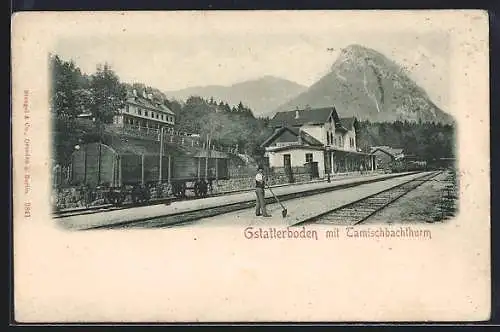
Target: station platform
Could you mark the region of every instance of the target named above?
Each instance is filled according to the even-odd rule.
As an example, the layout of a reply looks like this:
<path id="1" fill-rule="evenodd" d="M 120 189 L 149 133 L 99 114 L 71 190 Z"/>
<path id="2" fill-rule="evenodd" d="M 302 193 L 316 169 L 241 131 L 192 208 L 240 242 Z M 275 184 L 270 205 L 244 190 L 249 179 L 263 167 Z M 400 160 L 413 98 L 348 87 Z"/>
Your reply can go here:
<path id="1" fill-rule="evenodd" d="M 267 210 L 271 214 L 272 218 L 264 218 L 256 216 L 253 209 L 247 209 L 201 219 L 192 224 L 198 227 L 253 227 L 256 229 L 261 227 L 265 229 L 268 227 L 290 227 L 322 214 L 364 198 L 375 194 L 432 172 L 424 172 L 388 179 L 385 181 L 378 181 L 350 187 L 340 190 L 332 191 L 320 194 L 307 196 L 301 198 L 288 200 L 284 204 L 288 212 L 284 219 L 281 214 L 282 209 L 279 204 L 275 203 L 267 205 Z M 147 227 L 146 223 L 143 227 Z"/>
<path id="2" fill-rule="evenodd" d="M 76 215 L 54 219 L 55 223 L 64 228 L 70 230 L 80 230 L 113 225 L 121 224 L 138 220 L 144 220 L 191 212 L 203 209 L 219 208 L 222 206 L 241 203 L 250 203 L 255 202 L 255 195 L 253 191 L 237 193 L 192 200 L 179 201 L 168 204 L 162 204 L 107 211 L 99 213 L 91 214 Z M 406 173 L 388 174 L 378 174 L 333 181 L 329 183 L 325 181 L 277 187 L 272 187 L 273 193 L 281 199 L 285 201 L 290 194 L 294 197 L 306 196 L 321 192 L 324 192 L 354 185 L 375 182 L 412 174 L 416 172 L 404 172 Z M 268 189 L 265 189 L 266 201 L 271 202 L 275 201 Z"/>

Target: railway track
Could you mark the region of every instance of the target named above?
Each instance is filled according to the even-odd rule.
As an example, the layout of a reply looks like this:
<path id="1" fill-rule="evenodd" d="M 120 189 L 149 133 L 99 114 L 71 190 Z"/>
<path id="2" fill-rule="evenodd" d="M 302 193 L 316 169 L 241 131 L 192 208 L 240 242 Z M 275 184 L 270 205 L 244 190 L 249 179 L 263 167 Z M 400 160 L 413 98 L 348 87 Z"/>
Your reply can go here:
<path id="1" fill-rule="evenodd" d="M 58 211 L 53 213 L 53 218 L 55 219 L 74 216 L 83 215 L 87 215 L 99 213 L 128 209 L 139 207 L 160 205 L 164 204 L 168 205 L 174 202 L 194 200 L 212 197 L 216 197 L 231 194 L 235 194 L 249 192 L 255 189 L 246 189 L 244 190 L 238 190 L 234 191 L 211 194 L 205 197 L 193 197 L 195 196 L 187 197 L 171 197 L 160 199 L 151 200 L 146 203 L 126 203 L 119 206 L 109 204 L 86 208 L 74 209 L 63 211 Z"/>
<path id="2" fill-rule="evenodd" d="M 332 224 L 346 226 L 351 226 L 360 224 L 376 213 L 380 211 L 397 200 L 426 182 L 431 180 L 443 171 L 438 171 L 430 174 L 427 174 L 396 186 L 353 202 L 313 217 L 309 218 L 294 225 L 295 226 L 301 226 L 309 224 Z"/>
<path id="3" fill-rule="evenodd" d="M 167 198 L 151 201 L 148 203 L 126 203 L 119 206 L 109 204 L 86 208 L 79 209 L 75 209 L 63 211 L 57 211 L 52 214 L 53 219 L 82 215 L 88 215 L 105 212 L 128 209 L 144 206 L 148 206 L 164 204 L 170 204 L 176 201 L 192 199 L 198 199 L 196 198 L 183 198 L 185 199 L 177 198 Z"/>
<path id="4" fill-rule="evenodd" d="M 119 206 L 108 204 L 86 208 L 72 209 L 67 210 L 63 211 L 57 211 L 53 213 L 53 219 L 68 217 L 73 216 L 94 214 L 99 213 L 120 210 L 129 209 L 138 207 L 160 205 L 164 204 L 168 205 L 174 202 L 194 200 L 212 197 L 216 197 L 231 194 L 237 194 L 252 191 L 255 189 L 246 189 L 244 190 L 237 190 L 228 192 L 224 192 L 211 194 L 205 197 L 197 197 L 193 196 L 181 197 L 171 197 L 159 199 L 150 200 L 149 202 L 135 203 L 125 203 Z"/>
<path id="5" fill-rule="evenodd" d="M 255 203 L 254 199 L 244 201 L 224 204 L 214 207 L 201 208 L 189 211 L 178 212 L 169 214 L 131 220 L 104 225 L 83 228 L 87 230 L 98 229 L 133 228 L 144 228 L 142 227 L 152 228 L 169 227 L 173 225 L 177 225 L 189 223 L 200 219 L 219 215 L 254 207 Z M 383 178 L 369 179 L 353 183 L 346 183 L 331 187 L 324 187 L 280 195 L 279 199 L 283 201 L 335 191 L 370 183 L 388 180 L 398 177 L 418 173 L 420 172 L 415 172 L 408 174 L 395 174 L 391 176 Z M 266 203 L 274 203 L 275 199 L 272 197 L 266 197 Z"/>
<path id="6" fill-rule="evenodd" d="M 128 209 L 139 207 L 148 206 L 160 205 L 164 204 L 168 205 L 175 202 L 200 199 L 204 197 L 186 197 L 182 198 L 172 197 L 161 199 L 152 200 L 146 203 L 125 203 L 119 206 L 109 204 L 97 206 L 86 208 L 81 208 L 62 211 L 57 211 L 53 212 L 52 217 L 56 219 L 74 216 L 84 215 L 88 215 L 106 212 Z M 246 189 L 244 190 L 240 190 L 228 192 L 224 192 L 212 194 L 208 195 L 207 198 L 221 196 L 231 194 L 235 194 L 249 192 L 253 191 L 255 189 Z M 365 181 L 360 181 L 359 184 L 363 184 L 368 183 L 374 181 L 369 179 Z M 385 180 L 383 179 L 375 179 L 375 181 Z M 339 189 L 345 188 L 345 186 L 340 186 Z M 394 176 L 398 176 L 397 174 Z M 388 177 L 388 179 L 392 177 Z"/>

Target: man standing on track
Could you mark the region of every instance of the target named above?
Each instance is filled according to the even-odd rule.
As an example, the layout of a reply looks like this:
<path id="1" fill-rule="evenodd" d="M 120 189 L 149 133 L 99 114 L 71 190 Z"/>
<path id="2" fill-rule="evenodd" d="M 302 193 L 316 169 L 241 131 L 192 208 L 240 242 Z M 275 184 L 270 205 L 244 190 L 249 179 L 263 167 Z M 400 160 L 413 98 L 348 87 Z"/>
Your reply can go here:
<path id="1" fill-rule="evenodd" d="M 256 186 L 256 216 L 270 217 L 272 216 L 268 214 L 266 209 L 265 196 L 264 189 L 265 191 L 265 180 L 263 174 L 263 169 L 259 165 L 258 170 L 255 178 Z"/>

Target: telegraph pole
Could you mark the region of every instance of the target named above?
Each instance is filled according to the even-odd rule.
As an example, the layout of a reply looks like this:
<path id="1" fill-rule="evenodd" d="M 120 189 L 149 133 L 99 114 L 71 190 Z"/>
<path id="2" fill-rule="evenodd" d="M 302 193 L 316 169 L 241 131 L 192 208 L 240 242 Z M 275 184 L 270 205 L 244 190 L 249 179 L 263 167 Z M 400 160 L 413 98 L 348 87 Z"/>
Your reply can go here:
<path id="1" fill-rule="evenodd" d="M 210 137 L 211 136 L 207 135 L 207 153 L 206 157 L 205 174 L 205 181 L 208 181 L 208 163 L 209 159 L 208 157 L 210 149 Z"/>
<path id="2" fill-rule="evenodd" d="M 159 157 L 160 155 L 159 164 L 159 182 L 161 185 L 162 179 L 162 168 L 163 162 L 162 164 L 163 156 L 163 138 L 164 128 L 163 125 L 160 129 L 160 148 Z"/>

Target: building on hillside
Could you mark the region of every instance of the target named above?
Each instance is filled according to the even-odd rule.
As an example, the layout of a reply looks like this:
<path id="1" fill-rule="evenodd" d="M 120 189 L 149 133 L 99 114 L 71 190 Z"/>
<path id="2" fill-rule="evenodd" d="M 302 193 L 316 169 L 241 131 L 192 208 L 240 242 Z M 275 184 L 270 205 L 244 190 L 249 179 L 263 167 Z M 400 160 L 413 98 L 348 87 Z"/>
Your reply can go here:
<path id="1" fill-rule="evenodd" d="M 402 163 L 405 157 L 403 149 L 399 148 L 394 148 L 387 146 L 377 146 L 371 148 L 370 154 L 375 157 L 376 167 L 379 169 L 389 169 L 393 166 L 394 162 L 401 161 Z"/>
<path id="2" fill-rule="evenodd" d="M 173 130 L 175 123 L 175 114 L 167 106 L 153 98 L 152 94 L 148 94 L 144 91 L 140 96 L 135 89 L 130 92 L 128 92 L 124 108 L 120 110 L 113 120 L 113 124 L 118 127 L 132 128 L 141 131 L 141 130 L 146 131 L 150 129 L 156 129 L 165 128 L 171 130 Z"/>
<path id="3" fill-rule="evenodd" d="M 277 113 L 270 121 L 270 126 L 274 128 L 274 133 L 260 145 L 267 150 L 265 154 L 270 167 L 282 167 L 286 168 L 299 167 L 312 163 L 317 163 L 319 177 L 323 177 L 327 174 L 345 173 L 355 171 L 359 171 L 362 165 L 364 170 L 373 170 L 375 166 L 374 157 L 369 154 L 357 151 L 356 132 L 357 121 L 354 117 L 346 118 L 339 118 L 336 107 L 330 107 L 311 109 L 311 108 Z"/>

